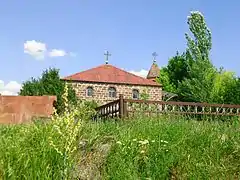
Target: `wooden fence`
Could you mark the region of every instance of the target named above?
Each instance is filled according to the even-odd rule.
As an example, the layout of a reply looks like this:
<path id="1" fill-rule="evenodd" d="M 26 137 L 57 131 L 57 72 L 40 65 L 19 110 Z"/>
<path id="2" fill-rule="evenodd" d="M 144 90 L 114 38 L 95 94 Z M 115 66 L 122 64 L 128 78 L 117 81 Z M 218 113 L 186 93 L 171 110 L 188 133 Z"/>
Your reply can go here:
<path id="1" fill-rule="evenodd" d="M 191 102 L 179 102 L 167 101 L 169 102 L 161 101 L 136 100 L 130 99 L 124 99 L 122 94 L 119 99 L 96 108 L 97 114 L 96 118 L 100 119 L 111 118 L 119 118 L 130 117 L 136 115 L 137 113 L 141 113 L 145 114 L 149 116 L 164 114 L 172 114 L 193 115 L 202 115 L 225 116 L 240 116 L 240 105 L 220 104 L 197 103 Z"/>

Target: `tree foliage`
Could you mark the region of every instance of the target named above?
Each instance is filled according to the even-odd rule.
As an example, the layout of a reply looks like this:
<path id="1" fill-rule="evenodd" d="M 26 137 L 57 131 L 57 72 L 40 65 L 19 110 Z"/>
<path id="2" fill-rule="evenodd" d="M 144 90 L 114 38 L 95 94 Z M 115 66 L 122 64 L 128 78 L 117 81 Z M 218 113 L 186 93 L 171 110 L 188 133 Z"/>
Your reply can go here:
<path id="1" fill-rule="evenodd" d="M 188 51 L 187 52 L 180 55 L 179 55 L 178 51 L 177 53 L 174 57 L 170 58 L 167 66 L 162 68 L 160 72 L 160 76 L 157 80 L 159 83 L 163 84 L 163 89 L 169 92 L 171 92 L 176 93 L 179 85 L 185 78 L 189 78 L 189 68 L 188 66 L 192 64 L 192 60 Z"/>
<path id="2" fill-rule="evenodd" d="M 214 96 L 212 91 L 215 77 L 217 72 L 210 60 L 209 56 L 212 44 L 211 39 L 211 33 L 205 22 L 204 18 L 202 14 L 198 12 L 191 12 L 191 16 L 188 17 L 188 23 L 191 34 L 192 33 L 193 37 L 186 33 L 185 35 L 187 42 L 187 49 L 193 62 L 189 67 L 189 77 L 184 79 L 181 84 L 179 90 L 181 96 L 185 98 L 183 99 L 187 101 L 210 102 L 213 102 L 212 96 Z"/>
<path id="3" fill-rule="evenodd" d="M 167 66 L 161 69 L 160 76 L 158 80 L 163 86 L 164 90 L 178 94 L 178 99 L 184 101 L 204 102 L 215 103 L 227 103 L 240 104 L 240 80 L 236 77 L 235 73 L 224 70 L 222 68 L 219 70 L 213 65 L 210 59 L 210 53 L 212 46 L 212 37 L 211 32 L 208 27 L 205 21 L 204 16 L 199 12 L 195 11 L 190 14 L 187 20 L 191 34 L 186 33 L 185 35 L 187 42 L 187 47 L 186 52 L 181 55 L 178 54 L 170 59 Z"/>
<path id="4" fill-rule="evenodd" d="M 209 54 L 212 47 L 212 38 L 211 33 L 205 21 L 204 17 L 201 13 L 197 11 L 193 11 L 189 17 L 188 15 L 188 19 L 187 24 L 189 25 L 189 29 L 193 35 L 194 38 L 192 38 L 187 32 L 185 35 L 187 40 L 188 50 L 189 51 L 192 58 L 196 61 L 205 61 L 203 60 L 209 61 Z"/>
<path id="5" fill-rule="evenodd" d="M 54 105 L 57 110 L 58 113 L 62 113 L 64 109 L 64 105 L 63 101 L 62 96 L 64 92 L 65 82 L 61 80 L 59 74 L 59 70 L 55 68 L 50 68 L 42 72 L 41 78 L 33 78 L 33 77 L 29 80 L 23 83 L 22 87 L 20 91 L 19 95 L 28 96 L 33 96 L 52 95 L 56 95 L 57 97 L 57 101 Z M 72 105 L 76 105 L 77 101 L 77 97 L 74 89 L 69 85 L 68 86 L 68 102 Z"/>

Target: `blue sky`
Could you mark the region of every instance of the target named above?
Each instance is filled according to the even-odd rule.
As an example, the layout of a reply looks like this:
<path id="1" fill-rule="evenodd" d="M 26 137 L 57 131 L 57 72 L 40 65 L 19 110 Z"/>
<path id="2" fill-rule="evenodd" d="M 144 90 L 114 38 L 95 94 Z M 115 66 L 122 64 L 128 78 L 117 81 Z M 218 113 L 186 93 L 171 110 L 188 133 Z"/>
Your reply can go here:
<path id="1" fill-rule="evenodd" d="M 213 40 L 213 48 L 211 53 L 212 61 L 217 67 L 222 66 L 229 70 L 234 71 L 240 76 L 239 60 L 240 40 L 240 23 L 239 19 L 240 15 L 240 1 L 235 0 L 229 1 L 222 0 L 217 2 L 206 0 L 183 0 L 179 1 L 175 0 L 117 0 L 62 0 L 58 1 L 54 0 L 49 1 L 45 0 L 37 1 L 23 0 L 25 1 L 13 0 L 0 2 L 0 20 L 1 24 L 0 33 L 0 56 L 1 60 L 0 83 L 0 91 L 7 93 L 16 92 L 19 88 L 21 83 L 31 77 L 36 77 L 40 75 L 45 68 L 52 67 L 59 68 L 62 76 L 69 75 L 104 63 L 104 51 L 109 50 L 112 55 L 109 60 L 109 63 L 118 67 L 123 68 L 129 71 L 139 71 L 148 70 L 152 62 L 152 52 L 156 51 L 158 53 L 157 62 L 159 66 L 163 66 L 167 64 L 169 58 L 175 55 L 177 51 L 183 52 L 186 47 L 186 41 L 183 33 L 188 32 L 187 17 L 191 11 L 201 11 L 205 17 L 207 23 L 212 32 Z M 42 53 L 35 53 L 39 49 L 43 50 L 45 57 L 40 57 Z"/>

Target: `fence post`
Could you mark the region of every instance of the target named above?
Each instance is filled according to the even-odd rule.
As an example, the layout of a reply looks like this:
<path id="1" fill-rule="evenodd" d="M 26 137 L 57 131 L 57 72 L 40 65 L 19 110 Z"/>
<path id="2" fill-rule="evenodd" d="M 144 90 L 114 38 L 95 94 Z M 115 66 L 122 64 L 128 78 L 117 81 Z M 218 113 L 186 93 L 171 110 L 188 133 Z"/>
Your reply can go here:
<path id="1" fill-rule="evenodd" d="M 119 116 L 121 119 L 124 115 L 124 103 L 123 94 L 120 94 L 119 97 Z"/>

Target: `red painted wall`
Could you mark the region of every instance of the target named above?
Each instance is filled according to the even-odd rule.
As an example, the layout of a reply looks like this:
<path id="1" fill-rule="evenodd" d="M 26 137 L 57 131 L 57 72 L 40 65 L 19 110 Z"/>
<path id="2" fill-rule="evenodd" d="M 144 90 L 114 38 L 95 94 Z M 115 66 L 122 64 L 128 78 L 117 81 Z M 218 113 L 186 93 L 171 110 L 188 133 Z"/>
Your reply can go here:
<path id="1" fill-rule="evenodd" d="M 18 124 L 22 123 L 31 122 L 32 117 L 50 117 L 53 112 L 53 102 L 57 100 L 58 99 L 54 96 L 1 96 L 0 94 L 0 124 Z"/>

